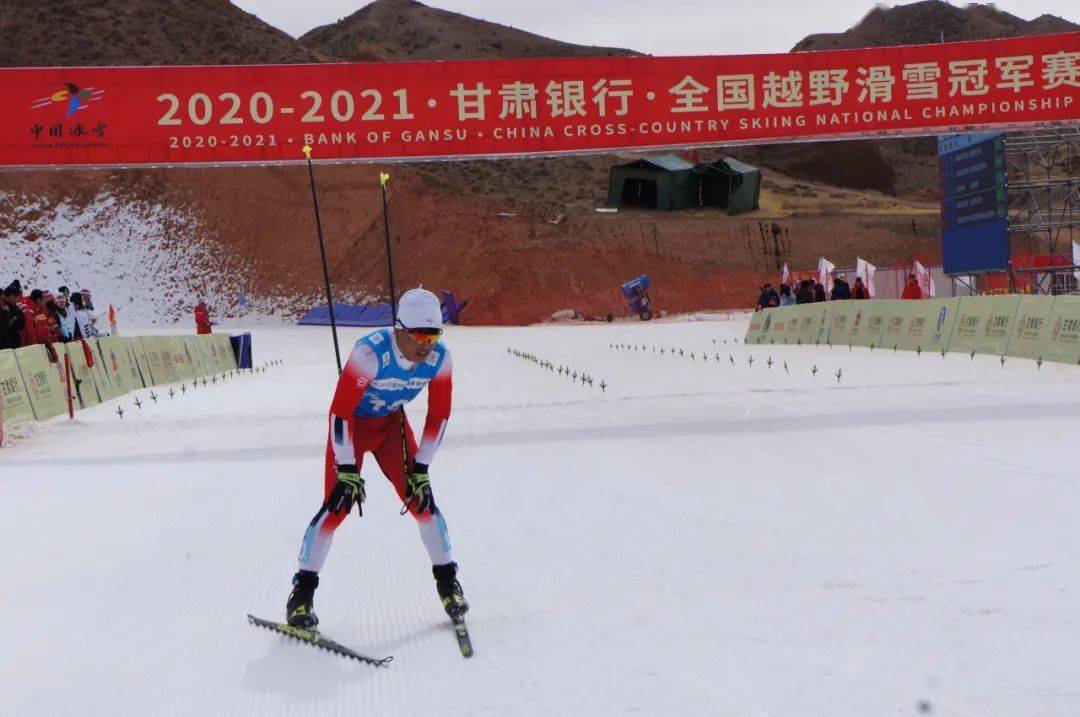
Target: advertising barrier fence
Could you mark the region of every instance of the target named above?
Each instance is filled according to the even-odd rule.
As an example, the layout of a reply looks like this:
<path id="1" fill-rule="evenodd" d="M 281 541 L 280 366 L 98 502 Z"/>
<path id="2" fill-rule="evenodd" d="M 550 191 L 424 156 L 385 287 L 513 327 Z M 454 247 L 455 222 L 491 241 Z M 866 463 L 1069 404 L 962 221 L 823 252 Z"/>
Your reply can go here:
<path id="1" fill-rule="evenodd" d="M 33 420 L 44 421 L 67 412 L 68 391 L 65 370 L 65 354 L 70 360 L 72 374 L 71 389 L 74 408 L 82 410 L 141 388 L 190 380 L 237 369 L 237 363 L 228 335 L 154 336 L 128 338 L 114 337 L 91 339 L 81 342 L 54 345 L 59 361 L 51 362 L 45 345 L 36 345 L 15 349 L 0 350 L 0 394 L 3 420 L 8 423 Z"/>
<path id="2" fill-rule="evenodd" d="M 1066 363 L 1080 363 L 1080 297 L 1060 296 L 1055 300 L 1049 316 L 1049 333 L 1043 338 L 1042 349 L 1043 359 Z"/>
<path id="3" fill-rule="evenodd" d="M 130 346 L 145 387 L 149 387 L 154 385 L 154 380 L 151 373 L 149 359 L 141 338 L 138 337 L 130 339 Z"/>
<path id="4" fill-rule="evenodd" d="M 893 303 L 910 307 L 911 313 L 900 341 L 899 349 L 911 351 L 928 351 L 939 352 L 947 349 L 961 298 L 947 298 L 915 302 L 911 301 L 897 301 Z"/>
<path id="5" fill-rule="evenodd" d="M 115 372 L 107 369 L 97 339 L 88 339 L 87 343 L 91 346 L 94 358 L 94 364 L 92 368 L 99 395 L 103 402 L 123 395 L 114 378 Z"/>
<path id="6" fill-rule="evenodd" d="M 883 300 L 872 302 L 870 306 L 865 306 L 866 302 L 860 301 L 857 310 L 863 312 L 866 318 L 863 319 L 866 327 L 857 334 L 853 334 L 853 344 L 868 347 L 880 348 L 885 325 L 888 320 L 892 304 L 890 301 Z"/>
<path id="7" fill-rule="evenodd" d="M 978 297 L 972 301 L 985 301 L 987 305 L 982 326 L 975 339 L 973 347 L 976 353 L 991 355 L 1004 355 L 1006 351 L 1014 327 L 1020 300 L 1020 295 Z"/>
<path id="8" fill-rule="evenodd" d="M 162 351 L 157 337 L 141 337 L 140 342 L 144 349 L 151 375 L 153 385 L 162 385 L 168 383 L 175 382 L 177 378 L 171 362 L 166 363 L 167 351 Z"/>
<path id="9" fill-rule="evenodd" d="M 87 360 L 87 352 L 83 349 L 83 342 L 71 342 L 63 346 L 71 362 L 72 372 L 72 389 L 75 394 L 75 399 L 78 409 L 83 410 L 99 404 L 101 400 L 97 388 L 93 371 Z"/>
<path id="10" fill-rule="evenodd" d="M 67 411 L 66 394 L 62 373 L 56 368 L 64 365 L 50 363 L 49 356 L 45 345 L 40 344 L 14 349 L 15 358 L 30 400 L 35 419 L 41 421 L 60 415 Z"/>
<path id="11" fill-rule="evenodd" d="M 745 340 L 749 344 L 815 344 L 848 345 L 890 350 L 974 353 L 1080 364 L 1080 296 L 999 296 L 961 297 L 915 301 L 889 300 L 838 301 L 769 309 L 757 312 L 751 318 Z"/>
<path id="12" fill-rule="evenodd" d="M 828 343 L 841 344 L 849 344 L 851 337 L 852 325 L 855 313 L 852 300 L 841 300 L 833 303 L 827 339 Z"/>
<path id="13" fill-rule="evenodd" d="M 9 421 L 25 421 L 35 419 L 27 391 L 15 357 L 14 351 L 10 349 L 0 351 L 0 392 L 2 392 L 2 409 L 4 420 Z"/>
<path id="14" fill-rule="evenodd" d="M 1051 301 L 1039 300 L 1045 297 L 1021 296 L 1015 325 L 1006 350 L 1007 355 L 1017 357 L 1035 359 L 1043 355 L 1043 341 L 1049 332 L 1049 317 L 1054 305 L 1056 297 L 1051 297 Z"/>

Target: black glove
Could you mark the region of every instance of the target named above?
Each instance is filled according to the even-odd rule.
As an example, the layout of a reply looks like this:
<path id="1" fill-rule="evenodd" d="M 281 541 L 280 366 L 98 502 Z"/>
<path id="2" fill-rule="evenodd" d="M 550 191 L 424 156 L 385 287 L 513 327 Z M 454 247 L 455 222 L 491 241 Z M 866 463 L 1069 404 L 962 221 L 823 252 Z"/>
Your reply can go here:
<path id="1" fill-rule="evenodd" d="M 415 502 L 417 514 L 427 512 L 433 515 L 435 510 L 435 504 L 432 493 L 428 473 L 428 468 L 425 464 L 415 463 L 412 470 L 407 477 L 405 505 L 411 507 Z"/>
<path id="2" fill-rule="evenodd" d="M 359 474 L 355 465 L 338 465 L 337 470 L 337 482 L 326 502 L 326 506 L 329 511 L 339 515 L 346 515 L 356 503 L 358 510 L 358 514 L 362 517 L 362 504 L 366 498 L 365 483 Z"/>

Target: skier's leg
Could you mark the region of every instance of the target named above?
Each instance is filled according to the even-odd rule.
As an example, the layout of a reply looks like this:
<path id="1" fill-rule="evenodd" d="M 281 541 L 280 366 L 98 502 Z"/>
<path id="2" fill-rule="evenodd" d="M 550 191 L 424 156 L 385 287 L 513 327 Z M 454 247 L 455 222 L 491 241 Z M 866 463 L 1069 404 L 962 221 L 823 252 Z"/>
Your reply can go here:
<path id="1" fill-rule="evenodd" d="M 328 439 L 324 470 L 324 503 L 312 519 L 304 534 L 299 555 L 299 567 L 301 571 L 319 572 L 322 568 L 331 545 L 334 531 L 344 520 L 347 514 L 338 514 L 329 510 L 326 502 L 337 481 L 337 470 L 332 446 Z M 362 461 L 362 452 L 357 448 L 356 464 L 359 471 Z"/>
<path id="2" fill-rule="evenodd" d="M 433 513 L 424 512 L 419 514 L 415 500 L 409 506 L 409 510 L 417 522 L 423 543 L 434 566 L 452 563 L 451 546 L 445 519 L 436 502 Z M 400 416 L 395 414 L 392 423 L 386 432 L 384 442 L 375 450 L 375 457 L 380 467 L 392 484 L 400 500 L 405 501 L 406 485 L 405 460 L 402 448 L 400 421 Z M 405 424 L 408 449 L 408 463 L 411 468 L 417 446 L 410 427 L 407 420 Z"/>
<path id="3" fill-rule="evenodd" d="M 433 575 L 436 580 L 438 593 L 448 615 L 456 619 L 465 614 L 469 608 L 457 577 L 457 563 L 453 560 L 447 526 L 444 517 L 433 497 L 432 512 L 419 512 L 415 501 L 409 504 L 409 509 L 416 521 L 425 547 L 431 560 Z M 400 499 L 404 502 L 406 490 L 405 456 L 403 456 L 400 425 L 401 417 L 397 416 L 394 424 L 387 432 L 386 440 L 375 451 L 375 457 L 384 473 L 391 481 Z M 407 462 L 411 468 L 417 448 L 411 429 L 406 420 L 405 424 L 406 442 L 408 449 Z"/>
<path id="4" fill-rule="evenodd" d="M 319 623 L 313 609 L 313 594 L 319 583 L 319 572 L 324 564 L 332 542 L 334 532 L 346 517 L 347 513 L 336 513 L 328 509 L 327 501 L 337 482 L 337 469 L 332 446 L 328 438 L 324 470 L 324 503 L 310 522 L 303 536 L 299 557 L 299 569 L 293 578 L 293 589 L 287 601 L 286 616 L 288 624 L 305 629 L 314 629 Z M 361 467 L 364 450 L 353 435 L 353 441 L 357 470 Z"/>

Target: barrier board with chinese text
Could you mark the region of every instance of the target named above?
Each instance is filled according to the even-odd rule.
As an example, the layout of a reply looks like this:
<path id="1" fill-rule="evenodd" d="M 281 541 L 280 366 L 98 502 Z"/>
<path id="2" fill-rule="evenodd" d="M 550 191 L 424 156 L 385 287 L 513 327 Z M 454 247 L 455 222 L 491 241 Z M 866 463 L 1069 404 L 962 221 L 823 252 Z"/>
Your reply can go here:
<path id="1" fill-rule="evenodd" d="M 24 382 L 16 360 L 14 351 L 10 349 L 0 350 L 0 401 L 2 401 L 2 410 L 3 420 L 9 422 L 34 420 L 34 414 Z"/>

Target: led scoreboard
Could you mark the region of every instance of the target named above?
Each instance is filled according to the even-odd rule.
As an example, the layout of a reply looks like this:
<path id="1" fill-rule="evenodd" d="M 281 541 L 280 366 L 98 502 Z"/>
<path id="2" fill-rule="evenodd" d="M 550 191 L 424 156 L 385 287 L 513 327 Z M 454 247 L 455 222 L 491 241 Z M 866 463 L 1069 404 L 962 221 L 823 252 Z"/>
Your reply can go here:
<path id="1" fill-rule="evenodd" d="M 946 274 L 971 274 L 1006 270 L 1009 260 L 1004 140 L 1003 134 L 966 134 L 940 137 L 938 144 L 943 262 L 943 269 Z"/>

